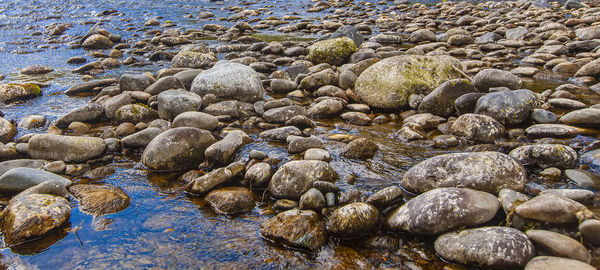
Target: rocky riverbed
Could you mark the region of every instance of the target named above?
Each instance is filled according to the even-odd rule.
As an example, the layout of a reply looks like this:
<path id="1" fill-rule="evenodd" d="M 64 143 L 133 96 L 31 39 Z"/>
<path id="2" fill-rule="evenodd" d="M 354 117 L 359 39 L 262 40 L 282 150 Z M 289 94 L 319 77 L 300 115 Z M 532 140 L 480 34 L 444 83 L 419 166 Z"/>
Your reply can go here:
<path id="1" fill-rule="evenodd" d="M 0 3 L 0 56 L 7 60 L 0 69 L 0 169 L 2 266 L 6 268 L 209 268 L 444 269 L 595 269 L 600 267 L 600 154 L 598 138 L 600 119 L 600 6 L 593 2 L 555 2 L 521 0 L 496 2 L 316 1 L 257 2 L 166 1 L 140 6 L 126 2 L 61 5 L 51 2 Z"/>

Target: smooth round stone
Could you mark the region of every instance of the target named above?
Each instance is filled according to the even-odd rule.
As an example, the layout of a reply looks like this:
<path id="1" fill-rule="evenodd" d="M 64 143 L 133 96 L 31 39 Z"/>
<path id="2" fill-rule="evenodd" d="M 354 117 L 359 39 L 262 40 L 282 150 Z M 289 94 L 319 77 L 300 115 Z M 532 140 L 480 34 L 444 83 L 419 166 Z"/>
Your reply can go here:
<path id="1" fill-rule="evenodd" d="M 168 130 L 156 136 L 146 147 L 141 158 L 142 163 L 151 170 L 180 170 L 196 166 L 204 160 L 204 153 L 207 147 L 215 143 L 215 139 L 208 131 L 190 127 L 180 127 Z"/>
<path id="2" fill-rule="evenodd" d="M 596 219 L 590 219 L 581 223 L 578 228 L 585 241 L 586 241 L 590 243 L 595 246 L 600 246 L 600 220 Z"/>
<path id="3" fill-rule="evenodd" d="M 579 186 L 583 188 L 592 188 L 599 187 L 600 185 L 600 178 L 597 176 L 589 172 L 583 170 L 573 169 L 568 169 L 570 170 L 565 170 L 565 175 Z"/>
<path id="4" fill-rule="evenodd" d="M 552 98 L 554 99 L 549 99 L 548 102 L 552 107 L 561 109 L 572 110 L 582 109 L 587 108 L 587 105 L 579 101 L 574 100 L 565 98 Z"/>
<path id="5" fill-rule="evenodd" d="M 47 163 L 48 165 L 48 161 L 39 159 L 15 159 L 13 160 L 9 160 L 1 162 L 0 163 L 0 176 L 1 176 L 8 171 L 15 168 L 25 167 L 35 169 L 42 169 Z"/>
<path id="6" fill-rule="evenodd" d="M 546 256 L 539 256 L 530 260 L 527 264 L 524 269 L 527 270 L 563 270 L 567 269 L 588 270 L 592 270 L 597 269 L 590 265 L 577 260 L 574 260 L 565 258 Z"/>
<path id="7" fill-rule="evenodd" d="M 560 123 L 571 125 L 596 125 L 600 124 L 600 109 L 594 108 L 586 108 L 570 112 L 564 115 L 559 119 Z"/>
<path id="8" fill-rule="evenodd" d="M 368 203 L 352 203 L 341 207 L 335 210 L 329 217 L 327 224 L 328 231 L 335 236 L 340 237 L 357 237 L 365 234 L 375 229 L 379 221 L 379 211 L 373 206 Z"/>
<path id="9" fill-rule="evenodd" d="M 530 119 L 539 124 L 550 124 L 557 123 L 558 119 L 555 114 L 549 111 L 542 109 L 540 109 L 536 108 L 531 111 L 530 115 Z"/>
<path id="10" fill-rule="evenodd" d="M 573 168 L 576 164 L 578 156 L 576 151 L 568 146 L 557 144 L 535 144 L 533 145 L 529 145 L 521 146 L 511 151 L 508 155 L 526 166 L 538 167 L 543 169 L 551 167 L 555 167 L 565 169 Z"/>
<path id="11" fill-rule="evenodd" d="M 495 119 L 489 116 L 476 114 L 467 113 L 460 116 L 451 126 L 451 131 L 453 135 L 463 137 L 469 140 L 482 143 L 492 143 L 496 140 L 504 136 L 505 130 L 503 125 Z"/>
<path id="12" fill-rule="evenodd" d="M 217 117 L 206 113 L 193 111 L 188 111 L 180 114 L 176 116 L 172 123 L 172 128 L 181 127 L 193 127 L 201 129 L 209 130 L 213 130 L 217 127 L 219 122 Z"/>
<path id="13" fill-rule="evenodd" d="M 300 197 L 299 204 L 299 208 L 305 210 L 312 210 L 319 211 L 323 208 L 326 207 L 326 200 L 323 194 L 319 190 L 315 188 L 311 188 L 305 193 Z"/>
<path id="14" fill-rule="evenodd" d="M 503 91 L 490 93 L 478 99 L 475 109 L 475 113 L 489 116 L 495 119 L 503 125 L 517 125 L 522 123 L 528 118 L 530 111 L 534 108 L 535 104 L 538 99 L 536 95 L 530 90 L 517 90 L 513 91 Z"/>
<path id="15" fill-rule="evenodd" d="M 353 140 L 345 146 L 342 151 L 342 155 L 348 158 L 360 159 L 364 159 L 371 158 L 379 149 L 378 145 L 372 141 L 365 138 L 358 138 Z"/>
<path id="16" fill-rule="evenodd" d="M 522 84 L 521 80 L 516 76 L 507 71 L 496 69 L 484 69 L 476 74 L 473 78 L 472 84 L 478 89 L 483 92 L 488 92 L 489 89 L 493 87 L 507 87 L 511 89 L 519 89 Z"/>
<path id="17" fill-rule="evenodd" d="M 230 187 L 213 190 L 205 198 L 217 213 L 228 215 L 236 215 L 251 212 L 255 204 L 253 199 L 252 194 L 248 189 L 240 187 Z"/>
<path id="18" fill-rule="evenodd" d="M 371 118 L 366 114 L 362 112 L 347 112 L 340 115 L 340 118 L 349 124 L 359 125 L 363 126 L 367 126 L 371 124 Z"/>
<path id="19" fill-rule="evenodd" d="M 18 127 L 24 128 L 26 129 L 30 129 L 42 127 L 45 125 L 46 121 L 46 117 L 42 115 L 28 115 L 19 122 Z"/>
<path id="20" fill-rule="evenodd" d="M 594 198 L 595 194 L 594 192 L 589 190 L 583 189 L 548 189 L 546 190 L 545 190 L 540 193 L 541 195 L 546 194 L 553 194 L 561 196 L 580 202 L 586 202 L 591 200 Z"/>
<path id="21" fill-rule="evenodd" d="M 391 186 L 380 190 L 368 197 L 366 202 L 380 208 L 386 207 L 394 203 L 399 201 L 403 198 L 404 194 L 403 190 L 396 186 Z"/>
<path id="22" fill-rule="evenodd" d="M 0 192 L 5 193 L 16 193 L 44 182 L 49 181 L 55 182 L 63 186 L 67 186 L 71 184 L 71 181 L 63 177 L 43 170 L 24 167 L 20 167 L 9 170 L 0 177 Z"/>
<path id="23" fill-rule="evenodd" d="M 327 240 L 327 233 L 325 221 L 315 212 L 311 210 L 289 210 L 278 214 L 260 225 L 260 235 L 265 238 L 281 243 L 285 245 L 297 248 L 304 248 L 314 252 L 324 245 Z"/>
<path id="24" fill-rule="evenodd" d="M 198 74 L 193 81 L 191 88 L 191 92 L 195 93 L 201 96 L 208 94 L 214 94 L 216 97 L 224 99 L 232 99 L 247 102 L 254 102 L 263 99 L 264 94 L 264 90 L 260 79 L 258 73 L 248 66 L 228 61 L 220 61 L 211 68 Z"/>
<path id="25" fill-rule="evenodd" d="M 529 127 L 525 130 L 526 135 L 531 138 L 551 137 L 556 138 L 570 137 L 574 137 L 580 134 L 595 134 L 597 131 L 589 129 L 575 127 L 561 124 L 536 124 Z"/>
<path id="26" fill-rule="evenodd" d="M 331 158 L 329 153 L 327 150 L 319 148 L 310 148 L 305 151 L 304 155 L 304 159 L 307 160 L 314 160 L 329 161 Z"/>
<path id="27" fill-rule="evenodd" d="M 160 118 L 168 120 L 174 119 L 181 114 L 185 112 L 194 112 L 198 110 L 202 104 L 202 100 L 200 96 L 194 93 L 182 90 L 167 90 L 159 94 L 157 99 L 158 103 L 158 113 Z"/>
<path id="28" fill-rule="evenodd" d="M 271 165 L 262 162 L 258 162 L 247 169 L 244 177 L 244 181 L 252 188 L 259 187 L 266 187 L 271 179 L 272 175 Z"/>
<path id="29" fill-rule="evenodd" d="M 249 154 L 249 158 L 252 159 L 263 160 L 269 157 L 268 156 L 266 153 L 265 153 L 261 151 L 257 150 L 251 150 Z"/>
<path id="30" fill-rule="evenodd" d="M 296 201 L 285 199 L 280 199 L 275 202 L 273 207 L 278 210 L 284 210 L 282 211 L 290 210 L 294 208 L 298 207 L 298 203 Z"/>
<path id="31" fill-rule="evenodd" d="M 544 254 L 560 257 L 564 257 L 581 261 L 587 263 L 591 263 L 591 256 L 587 249 L 579 242 L 567 236 L 553 232 L 544 230 L 528 230 L 526 233 L 527 237 L 535 244 L 536 248 L 545 251 Z"/>
<path id="32" fill-rule="evenodd" d="M 312 187 L 313 182 L 318 181 L 333 181 L 337 179 L 337 174 L 329 164 L 323 161 L 307 160 L 302 160 L 298 161 L 290 161 L 279 168 L 273 176 L 268 187 L 269 193 L 276 198 L 299 199 L 302 195 Z"/>
<path id="33" fill-rule="evenodd" d="M 471 229 L 444 234 L 437 238 L 434 245 L 436 252 L 444 259 L 467 265 L 477 265 L 487 267 L 510 267 L 514 268 L 523 267 L 535 254 L 535 250 L 533 245 L 529 239 L 520 231 L 514 228 L 502 227 L 485 227 L 481 228 Z"/>
<path id="34" fill-rule="evenodd" d="M 585 206 L 575 201 L 568 198 L 552 194 L 552 195 L 547 194 L 545 195 L 540 195 L 532 199 L 517 206 L 515 209 L 516 214 L 522 217 L 539 221 L 559 224 L 577 222 L 577 212 L 587 210 Z"/>

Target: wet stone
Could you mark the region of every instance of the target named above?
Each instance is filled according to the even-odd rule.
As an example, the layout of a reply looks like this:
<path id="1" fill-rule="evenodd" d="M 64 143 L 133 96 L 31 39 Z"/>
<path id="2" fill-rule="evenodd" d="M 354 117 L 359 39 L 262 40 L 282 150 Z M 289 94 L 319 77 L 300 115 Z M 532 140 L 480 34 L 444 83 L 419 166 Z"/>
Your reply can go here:
<path id="1" fill-rule="evenodd" d="M 372 205 L 365 203 L 350 203 L 352 204 L 345 205 L 337 209 L 328 217 L 327 228 L 330 233 L 336 237 L 349 238 L 358 237 L 374 230 L 378 224 L 379 220 L 379 211 Z"/>
<path id="2" fill-rule="evenodd" d="M 317 213 L 311 210 L 288 210 L 283 212 L 261 224 L 260 229 L 261 236 L 268 239 L 288 246 L 307 249 L 314 252 L 326 243 L 327 239 L 327 232 L 325 222 Z"/>
<path id="3" fill-rule="evenodd" d="M 252 193 L 248 189 L 240 187 L 231 187 L 227 188 L 217 189 L 210 192 L 208 194 L 205 198 L 210 204 L 217 213 L 229 215 L 237 215 L 246 213 L 251 212 L 254 207 L 254 201 L 252 197 Z"/>
<path id="4" fill-rule="evenodd" d="M 130 202 L 130 198 L 124 191 L 117 187 L 109 185 L 97 185 L 79 184 L 69 187 L 69 192 L 77 199 L 82 210 L 91 214 L 94 216 L 99 216 L 116 213 L 128 207 Z"/>

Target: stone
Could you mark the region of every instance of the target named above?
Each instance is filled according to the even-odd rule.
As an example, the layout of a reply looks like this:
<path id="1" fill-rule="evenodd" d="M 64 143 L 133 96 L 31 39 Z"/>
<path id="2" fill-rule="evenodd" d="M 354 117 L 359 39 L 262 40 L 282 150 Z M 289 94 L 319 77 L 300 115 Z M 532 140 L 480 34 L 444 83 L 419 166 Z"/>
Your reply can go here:
<path id="1" fill-rule="evenodd" d="M 353 140 L 344 147 L 342 151 L 342 154 L 344 157 L 356 159 L 364 159 L 371 158 L 379 150 L 379 146 L 371 140 L 364 138 L 358 138 Z"/>
<path id="2" fill-rule="evenodd" d="M 549 111 L 543 109 L 535 108 L 531 110 L 530 115 L 530 119 L 539 124 L 550 124 L 557 123 L 558 119 L 555 114 Z"/>
<path id="3" fill-rule="evenodd" d="M 272 79 L 270 83 L 270 87 L 272 92 L 279 93 L 287 93 L 296 89 L 298 85 L 296 82 L 290 80 L 282 79 Z"/>
<path id="4" fill-rule="evenodd" d="M 587 249 L 578 241 L 570 237 L 557 233 L 545 230 L 537 230 L 533 229 L 526 232 L 527 237 L 534 243 L 539 253 L 540 249 L 544 254 L 578 260 L 587 263 L 591 263 L 591 256 Z"/>
<path id="5" fill-rule="evenodd" d="M 351 124 L 363 126 L 367 126 L 371 124 L 371 118 L 366 114 L 362 112 L 346 112 L 342 114 L 341 113 L 340 118 L 346 122 L 346 123 Z"/>
<path id="6" fill-rule="evenodd" d="M 20 73 L 24 75 L 37 75 L 46 74 L 51 72 L 54 70 L 50 67 L 38 65 L 30 65 L 20 70 Z"/>
<path id="7" fill-rule="evenodd" d="M 32 158 L 36 159 L 61 160 L 68 163 L 73 162 L 83 162 L 100 156 L 105 151 L 106 147 L 104 140 L 100 138 L 76 136 L 70 136 L 47 134 L 38 134 L 31 137 L 28 143 L 28 155 Z"/>
<path id="8" fill-rule="evenodd" d="M 586 242 L 590 243 L 595 246 L 599 246 L 600 244 L 600 220 L 596 219 L 588 219 L 590 220 L 586 220 L 579 224 L 578 229 L 581 234 Z"/>
<path id="9" fill-rule="evenodd" d="M 340 37 L 346 37 L 351 39 L 355 44 L 356 48 L 360 47 L 363 42 L 364 42 L 364 38 L 362 34 L 360 34 L 359 30 L 356 26 L 350 25 L 344 25 L 338 28 L 337 28 L 335 32 L 328 36 L 329 39 L 334 39 Z"/>
<path id="10" fill-rule="evenodd" d="M 207 147 L 214 143 L 215 139 L 210 132 L 196 128 L 190 127 L 181 127 L 168 130 L 158 135 L 148 144 L 143 153 L 141 158 L 142 164 L 152 170 L 166 170 L 168 171 L 194 168 L 204 160 L 204 153 Z"/>
<path id="11" fill-rule="evenodd" d="M 220 116 L 225 115 L 229 116 L 233 118 L 242 119 L 248 118 L 252 116 L 256 116 L 256 112 L 253 104 L 238 101 L 234 100 L 228 100 L 211 104 L 205 107 L 202 111 L 206 113 L 210 114 L 214 116 Z M 204 96 L 204 101 L 210 96 L 215 96 L 211 94 L 207 94 L 209 95 Z"/>
<path id="12" fill-rule="evenodd" d="M 17 129 L 12 123 L 5 119 L 1 117 L 0 118 L 0 142 L 3 143 L 7 143 L 11 141 L 17 133 Z"/>
<path id="13" fill-rule="evenodd" d="M 130 104 L 133 102 L 132 96 L 128 93 L 122 93 L 107 99 L 104 103 L 104 112 L 105 116 L 109 119 L 113 119 L 115 116 L 117 110 L 123 106 Z"/>
<path id="14" fill-rule="evenodd" d="M 34 84 L 18 84 L 10 83 L 8 84 L 0 84 L 0 102 L 8 104 L 9 103 L 16 101 L 24 100 L 36 97 L 42 95 L 41 89 L 38 85 Z"/>
<path id="15" fill-rule="evenodd" d="M 218 61 L 217 57 L 212 53 L 208 53 L 189 51 L 184 51 L 182 50 L 174 56 L 170 63 L 173 68 L 188 68 L 203 69 L 208 67 L 212 63 Z"/>
<path id="16" fill-rule="evenodd" d="M 593 134 L 596 132 L 590 129 L 580 128 L 567 125 L 559 124 L 536 124 L 529 127 L 525 130 L 526 135 L 531 138 L 553 137 L 555 138 L 574 137 L 580 134 Z"/>
<path id="17" fill-rule="evenodd" d="M 496 195 L 503 188 L 508 188 L 519 191 L 524 189 L 527 178 L 527 173 L 522 165 L 507 155 L 497 152 L 474 152 L 472 153 L 458 153 L 438 155 L 421 162 L 409 169 L 404 175 L 402 179 L 402 187 L 411 192 L 420 193 L 433 189 L 443 187 L 465 187 L 488 192 Z"/>
<path id="18" fill-rule="evenodd" d="M 358 202 L 360 203 L 354 203 L 348 204 L 337 209 L 329 216 L 327 226 L 328 232 L 337 237 L 346 238 L 355 238 L 367 234 L 375 229 L 379 223 L 379 210 L 370 204 Z"/>
<path id="19" fill-rule="evenodd" d="M 199 73 L 194 80 L 191 87 L 191 92 L 195 93 L 201 96 L 208 94 L 214 94 L 217 98 L 228 99 L 232 99 L 252 103 L 263 99 L 264 94 L 264 90 L 260 79 L 258 73 L 251 68 L 244 65 L 227 61 L 219 61 L 210 69 Z"/>
<path id="20" fill-rule="evenodd" d="M 530 166 L 544 169 L 551 167 L 555 167 L 563 169 L 569 169 L 575 167 L 578 157 L 577 152 L 568 146 L 557 144 L 535 144 L 533 145 L 527 145 L 518 147 L 510 152 L 509 156 L 520 162 L 522 164 L 526 166 Z"/>
<path id="21" fill-rule="evenodd" d="M 88 103 L 83 106 L 76 108 L 65 115 L 57 119 L 55 123 L 56 127 L 66 127 L 70 124 L 74 122 L 94 122 L 101 119 L 104 115 L 104 106 L 97 103 Z"/>
<path id="22" fill-rule="evenodd" d="M 453 135 L 459 136 L 476 142 L 487 143 L 492 143 L 496 140 L 504 136 L 505 132 L 503 125 L 493 118 L 485 115 L 473 114 L 468 113 L 462 115 L 451 125 L 450 129 Z"/>
<path id="23" fill-rule="evenodd" d="M 552 98 L 548 100 L 548 104 L 555 108 L 563 109 L 568 110 L 577 110 L 587 108 L 587 106 L 585 103 L 575 100 L 567 98 Z"/>
<path id="24" fill-rule="evenodd" d="M 313 182 L 318 181 L 325 181 L 332 182 L 337 179 L 337 174 L 329 164 L 323 161 L 307 160 L 301 160 L 297 161 L 291 161 L 285 164 L 278 169 L 273 176 L 269 184 L 268 189 L 270 195 L 276 198 L 281 198 L 297 200 L 307 191 L 312 187 Z"/>
<path id="25" fill-rule="evenodd" d="M 578 39 L 581 40 L 587 40 L 600 39 L 600 26 L 595 26 L 587 27 L 583 27 L 575 30 L 575 34 Z"/>
<path id="26" fill-rule="evenodd" d="M 457 113 L 457 115 L 461 115 L 469 113 L 473 113 L 478 100 L 483 96 L 486 94 L 484 93 L 469 93 L 461 96 L 454 101 L 455 109 Z"/>
<path id="27" fill-rule="evenodd" d="M 147 146 L 151 141 L 153 139 L 157 136 L 163 132 L 160 128 L 150 127 L 132 134 L 125 137 L 121 140 L 124 146 L 134 148 L 143 148 Z"/>
<path id="28" fill-rule="evenodd" d="M 383 208 L 391 205 L 401 200 L 404 195 L 404 191 L 400 188 L 396 186 L 391 186 L 380 190 L 374 193 L 367 198 L 366 202 L 379 208 Z"/>
<path id="29" fill-rule="evenodd" d="M 280 107 L 267 110 L 263 115 L 263 117 L 267 122 L 272 123 L 284 123 L 294 117 L 300 115 L 304 116 L 308 115 L 308 111 L 301 106 L 295 105 Z"/>
<path id="30" fill-rule="evenodd" d="M 255 205 L 252 193 L 248 189 L 241 187 L 229 187 L 213 190 L 208 193 L 205 199 L 217 213 L 228 215 L 238 215 L 251 212 Z"/>
<path id="31" fill-rule="evenodd" d="M 315 160 L 328 161 L 332 158 L 331 157 L 328 151 L 320 148 L 308 148 L 304 153 L 304 160 Z"/>
<path id="32" fill-rule="evenodd" d="M 119 82 L 119 87 L 121 91 L 143 91 L 155 82 L 154 79 L 144 74 L 124 74 L 120 77 Z"/>
<path id="33" fill-rule="evenodd" d="M 560 117 L 559 122 L 563 124 L 570 125 L 600 125 L 600 109 L 592 108 L 585 108 L 573 111 L 572 111 Z"/>
<path id="34" fill-rule="evenodd" d="M 300 197 L 299 204 L 299 208 L 303 210 L 311 210 L 320 211 L 321 209 L 326 207 L 326 200 L 324 195 L 319 190 L 315 188 L 311 188 Z"/>
<path id="35" fill-rule="evenodd" d="M 298 138 L 293 139 L 289 142 L 288 147 L 288 153 L 292 154 L 295 153 L 299 153 L 303 152 L 308 149 L 313 148 L 324 148 L 323 144 L 318 138 L 314 137 L 310 137 L 306 138 L 302 137 L 298 137 Z"/>
<path id="36" fill-rule="evenodd" d="M 117 79 L 110 78 L 112 79 L 105 79 L 86 82 L 79 84 L 73 86 L 65 91 L 66 96 L 67 95 L 73 95 L 81 93 L 85 93 L 90 92 L 99 87 L 105 87 L 118 83 Z"/>
<path id="37" fill-rule="evenodd" d="M 103 35 L 99 34 L 92 34 L 92 35 L 86 38 L 81 45 L 82 45 L 83 48 L 88 49 L 109 49 L 113 47 L 114 43 L 107 37 Z"/>
<path id="38" fill-rule="evenodd" d="M 572 223 L 577 221 L 577 212 L 587 210 L 585 206 L 573 200 L 560 196 L 549 194 L 544 195 L 539 195 L 532 199 L 517 206 L 515 209 L 516 214 L 522 217 L 539 221 L 559 224 L 568 223 Z"/>
<path id="39" fill-rule="evenodd" d="M 277 128 L 264 131 L 259 134 L 259 137 L 263 139 L 268 140 L 285 141 L 288 136 L 292 135 L 301 136 L 302 132 L 296 127 L 292 126 L 284 126 L 286 127 Z"/>
<path id="40" fill-rule="evenodd" d="M 222 140 L 218 141 L 207 147 L 204 153 L 205 160 L 208 164 L 213 165 L 224 165 L 229 164 L 235 153 L 241 148 L 245 145 L 251 142 L 252 140 L 246 133 L 240 130 L 234 130 L 228 132 Z"/>
<path id="41" fill-rule="evenodd" d="M 335 72 L 328 68 L 326 69 L 307 76 L 302 79 L 299 84 L 298 89 L 314 90 L 327 85 L 338 85 L 338 76 Z"/>
<path id="42" fill-rule="evenodd" d="M 353 40 L 347 37 L 340 37 L 336 38 L 327 40 L 319 41 L 315 43 L 309 47 L 309 59 L 315 64 L 326 63 L 337 66 L 343 64 L 350 55 L 355 52 L 357 47 Z"/>
<path id="43" fill-rule="evenodd" d="M 523 267 L 535 254 L 535 250 L 533 245 L 529 239 L 520 231 L 514 228 L 502 227 L 484 227 L 482 228 L 470 229 L 444 234 L 437 238 L 434 244 L 435 251 L 444 259 L 466 265 L 474 265 L 486 268 L 494 268 L 498 267 L 517 268 Z"/>
<path id="44" fill-rule="evenodd" d="M 420 29 L 410 34 L 410 40 L 414 43 L 419 43 L 424 41 L 433 42 L 437 42 L 437 38 L 435 34 L 431 30 L 425 29 Z"/>
<path id="45" fill-rule="evenodd" d="M 518 77 L 507 71 L 496 69 L 485 69 L 478 72 L 473 78 L 472 85 L 482 92 L 488 92 L 490 88 L 495 87 L 507 87 L 511 89 L 518 89 L 522 86 L 522 82 Z"/>
<path id="46" fill-rule="evenodd" d="M 386 223 L 387 227 L 393 230 L 403 230 L 413 234 L 428 235 L 435 235 L 466 226 L 469 227 L 480 225 L 492 219 L 496 214 L 500 206 L 497 198 L 493 195 L 485 192 L 464 188 L 451 188 L 438 188 L 424 193 L 412 199 L 405 204 L 395 209 L 389 216 Z"/>
<path id="47" fill-rule="evenodd" d="M 153 95 L 157 95 L 165 91 L 173 89 L 173 90 L 182 89 L 186 89 L 182 82 L 178 80 L 175 76 L 167 76 L 159 79 L 144 90 L 144 92 Z"/>
<path id="48" fill-rule="evenodd" d="M 172 123 L 172 128 L 179 127 L 193 127 L 201 129 L 209 130 L 213 130 L 218 127 L 219 122 L 217 117 L 211 115 L 203 112 L 188 111 L 180 114 L 176 116 Z"/>
<path id="49" fill-rule="evenodd" d="M 230 181 L 244 170 L 245 166 L 243 163 L 238 162 L 234 162 L 223 168 L 219 168 L 203 175 L 195 179 L 186 186 L 185 191 L 195 194 L 203 194 L 209 191 L 218 186 Z"/>
<path id="50" fill-rule="evenodd" d="M 17 193 L 47 181 L 52 181 L 63 186 L 70 186 L 71 181 L 58 175 L 43 170 L 25 167 L 18 167 L 9 170 L 0 176 L 0 193 Z"/>
<path id="51" fill-rule="evenodd" d="M 77 184 L 69 187 L 69 192 L 79 201 L 79 205 L 82 211 L 89 213 L 96 217 L 120 212 L 128 207 L 130 202 L 130 197 L 120 188 L 110 185 Z"/>
<path id="52" fill-rule="evenodd" d="M 464 79 L 453 79 L 443 83 L 422 99 L 418 107 L 418 111 L 421 113 L 429 113 L 444 117 L 450 116 L 455 111 L 455 100 L 465 94 L 479 92 L 476 88 L 472 86 L 468 80 Z"/>
<path id="53" fill-rule="evenodd" d="M 495 119 L 503 125 L 518 125 L 525 121 L 529 116 L 530 111 L 533 109 L 537 100 L 537 96 L 529 90 L 517 90 L 513 91 L 507 91 L 495 92 L 485 95 L 478 99 L 474 112 L 477 114 L 486 115 Z"/>
<path id="54" fill-rule="evenodd" d="M 594 192 L 589 190 L 583 189 L 548 189 L 541 192 L 540 195 L 545 194 L 551 194 L 561 196 L 580 202 L 586 202 L 590 201 L 594 198 L 595 194 Z"/>
<path id="55" fill-rule="evenodd" d="M 37 169 L 42 169 L 48 162 L 45 160 L 37 159 L 39 160 L 33 159 L 12 159 L 14 160 L 9 160 L 1 162 L 0 163 L 0 176 L 1 176 L 8 171 L 15 168 L 23 167 Z"/>
<path id="56" fill-rule="evenodd" d="M 272 173 L 271 166 L 267 163 L 262 162 L 258 162 L 247 169 L 245 173 L 244 180 L 250 188 L 256 188 L 267 187 L 272 177 Z"/>
<path id="57" fill-rule="evenodd" d="M 327 242 L 327 232 L 325 222 L 317 213 L 311 210 L 289 210 L 278 214 L 260 225 L 260 235 L 265 238 L 295 248 L 303 248 L 315 252 Z"/>
<path id="58" fill-rule="evenodd" d="M 125 105 L 119 108 L 115 113 L 115 121 L 120 122 L 118 123 L 128 122 L 132 123 L 147 122 L 157 117 L 157 112 L 144 105 L 136 104 L 128 104 L 130 105 Z"/>
<path id="59" fill-rule="evenodd" d="M 355 91 L 359 98 L 373 108 L 384 109 L 398 109 L 407 105 L 408 99 L 411 94 L 427 94 L 444 82 L 461 76 L 455 69 L 461 67 L 460 63 L 457 59 L 447 56 L 428 56 L 404 55 L 387 58 L 372 65 L 359 75 L 355 87 Z"/>
<path id="60" fill-rule="evenodd" d="M 583 170 L 573 169 L 569 169 L 564 171 L 567 178 L 574 182 L 579 186 L 583 188 L 593 188 L 600 187 L 600 178 L 597 176 L 589 172 Z"/>
<path id="61" fill-rule="evenodd" d="M 328 118 L 336 116 L 343 110 L 344 106 L 340 101 L 336 99 L 328 98 L 317 103 L 311 106 L 308 110 L 308 115 L 309 115 L 315 118 Z"/>
<path id="62" fill-rule="evenodd" d="M 194 112 L 198 110 L 202 104 L 202 98 L 198 95 L 194 93 L 182 90 L 167 90 L 159 94 L 157 99 L 158 103 L 158 114 L 160 118 L 168 120 L 172 120 L 176 118 L 179 114 L 190 111 Z"/>
<path id="63" fill-rule="evenodd" d="M 69 221 L 71 209 L 67 200 L 61 197 L 44 194 L 28 194 L 12 200 L 8 207 L 2 212 L 3 218 L 0 223 L 0 227 L 3 233 L 5 243 L 8 245 L 17 245 L 44 235 L 62 226 Z"/>
<path id="64" fill-rule="evenodd" d="M 588 264 L 575 260 L 565 258 L 546 256 L 537 256 L 528 262 L 524 269 L 527 270 L 560 270 L 569 269 L 588 270 L 592 270 L 596 269 L 596 268 Z"/>

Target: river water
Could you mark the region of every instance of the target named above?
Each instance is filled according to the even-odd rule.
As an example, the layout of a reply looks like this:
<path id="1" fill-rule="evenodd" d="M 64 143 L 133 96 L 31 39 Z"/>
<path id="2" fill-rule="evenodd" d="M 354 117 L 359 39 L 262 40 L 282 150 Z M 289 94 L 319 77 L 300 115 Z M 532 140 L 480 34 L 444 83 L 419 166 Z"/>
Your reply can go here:
<path id="1" fill-rule="evenodd" d="M 152 174 L 139 163 L 139 153 L 131 153 L 116 159 L 110 166 L 117 171 L 99 182 L 121 187 L 131 198 L 131 205 L 121 212 L 96 219 L 78 210 L 76 202 L 72 202 L 71 228 L 81 226 L 77 233 L 65 231 L 21 247 L 0 249 L 4 266 L 46 269 L 115 269 L 138 268 L 196 269 L 200 267 L 233 269 L 242 268 L 309 268 L 339 264 L 363 268 L 376 267 L 420 266 L 426 269 L 436 269 L 448 264 L 436 257 L 431 246 L 431 239 L 399 234 L 381 234 L 359 241 L 332 240 L 317 254 L 288 249 L 260 238 L 258 225 L 273 215 L 272 202 L 259 202 L 251 214 L 233 218 L 215 214 L 201 198 L 186 195 L 183 191 L 185 184 L 178 179 L 179 174 Z M 90 62 L 93 58 L 81 49 L 71 49 L 71 44 L 76 43 L 95 23 L 124 39 L 141 40 L 146 29 L 142 25 L 149 19 L 159 17 L 161 23 L 168 20 L 185 29 L 200 29 L 204 24 L 213 23 L 231 26 L 233 22 L 216 20 L 233 14 L 225 6 L 239 6 L 245 9 L 257 9 L 267 7 L 270 11 L 256 17 L 263 19 L 270 16 L 297 15 L 307 19 L 316 20 L 331 12 L 333 8 L 317 13 L 302 13 L 312 2 L 295 0 L 257 1 L 232 1 L 220 2 L 191 0 L 133 1 L 106 0 L 100 1 L 48 0 L 0 0 L 0 73 L 6 76 L 2 83 L 36 81 L 50 83 L 49 87 L 42 89 L 44 96 L 0 108 L 7 119 L 19 120 L 30 114 L 43 114 L 51 121 L 71 110 L 88 102 L 91 97 L 69 97 L 61 93 L 71 86 L 81 82 L 81 76 L 70 72 L 76 66 L 65 63 L 72 56 L 85 56 Z M 341 157 L 338 146 L 333 143 L 325 144 L 332 157 L 331 164 L 343 180 L 354 174 L 358 181 L 353 185 L 367 194 L 399 182 L 404 172 L 413 165 L 429 157 L 443 153 L 461 151 L 461 148 L 441 150 L 396 141 L 392 135 L 401 125 L 400 121 L 366 127 L 349 126 L 337 121 L 329 121 L 322 132 L 356 134 L 375 140 L 381 147 L 375 157 L 367 161 L 348 160 Z M 239 159 L 245 159 L 250 149 L 258 149 L 284 161 L 289 159 L 286 150 L 280 145 L 257 140 L 258 130 L 249 132 L 256 141 L 241 149 Z M 97 78 L 116 77 L 125 72 L 155 72 L 171 65 L 165 61 L 142 67 L 120 67 L 101 74 Z M 55 68 L 53 73 L 36 77 L 19 75 L 19 70 L 34 63 Z M 59 38 L 50 38 L 47 27 L 56 23 L 67 23 L 72 26 Z M 549 82 L 534 82 L 529 87 L 540 91 L 553 84 Z M 197 13 L 209 11 L 218 16 L 212 19 L 198 19 Z M 535 187 L 565 187 L 566 184 L 531 183 Z M 567 143 L 589 143 L 593 138 L 577 137 Z M 45 132 L 42 128 L 35 130 L 20 130 L 17 137 L 32 132 Z M 373 7 L 385 12 L 392 1 Z M 337 184 L 344 190 L 350 186 L 341 179 Z M 117 13 L 106 16 L 100 15 L 105 11 L 115 9 Z M 217 41 L 206 41 L 212 46 L 218 45 Z M 501 222 L 495 219 L 492 224 Z"/>

